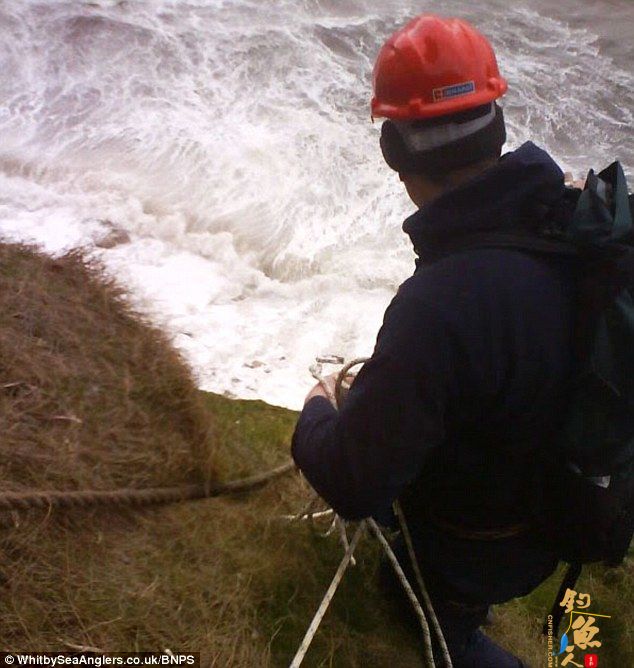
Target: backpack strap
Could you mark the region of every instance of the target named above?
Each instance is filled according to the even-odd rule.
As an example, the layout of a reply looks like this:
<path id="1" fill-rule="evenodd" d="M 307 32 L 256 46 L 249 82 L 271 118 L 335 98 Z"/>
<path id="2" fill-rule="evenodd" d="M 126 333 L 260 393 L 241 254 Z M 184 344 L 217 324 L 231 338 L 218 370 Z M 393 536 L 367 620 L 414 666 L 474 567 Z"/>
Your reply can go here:
<path id="1" fill-rule="evenodd" d="M 435 251 L 439 256 L 443 256 L 455 253 L 487 248 L 492 248 L 525 251 L 542 255 L 551 255 L 564 256 L 573 258 L 581 256 L 579 249 L 569 242 L 533 234 L 519 232 L 484 232 L 461 236 L 454 240 L 450 240 L 436 247 Z"/>
<path id="2" fill-rule="evenodd" d="M 557 637 L 560 624 L 564 614 L 564 609 L 560 604 L 566 593 L 567 589 L 573 589 L 580 576 L 582 569 L 582 564 L 578 563 L 571 563 L 568 568 L 565 574 L 555 599 L 549 615 L 546 618 L 542 630 L 542 634 L 547 637 L 551 631 L 553 637 Z"/>

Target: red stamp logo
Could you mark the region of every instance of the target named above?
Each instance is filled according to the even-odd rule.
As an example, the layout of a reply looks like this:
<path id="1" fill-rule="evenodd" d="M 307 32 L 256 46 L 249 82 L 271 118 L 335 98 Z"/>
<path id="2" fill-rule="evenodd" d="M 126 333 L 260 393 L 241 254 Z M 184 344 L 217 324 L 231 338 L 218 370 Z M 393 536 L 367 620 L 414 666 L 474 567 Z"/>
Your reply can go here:
<path id="1" fill-rule="evenodd" d="M 598 655 L 594 654 L 586 654 L 584 658 L 584 668 L 598 668 Z"/>

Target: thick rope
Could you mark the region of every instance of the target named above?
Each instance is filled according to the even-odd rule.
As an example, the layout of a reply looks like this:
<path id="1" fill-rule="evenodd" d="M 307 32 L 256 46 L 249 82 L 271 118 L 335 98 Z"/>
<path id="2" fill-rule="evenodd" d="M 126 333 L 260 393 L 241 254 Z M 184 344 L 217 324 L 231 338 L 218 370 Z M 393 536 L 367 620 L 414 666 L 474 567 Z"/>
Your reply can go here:
<path id="1" fill-rule="evenodd" d="M 99 506 L 134 507 L 164 504 L 243 493 L 256 490 L 269 482 L 296 469 L 295 464 L 290 461 L 271 470 L 245 478 L 222 483 L 208 484 L 201 483 L 178 486 L 138 489 L 128 488 L 106 491 L 101 490 L 8 492 L 0 493 L 0 511 L 59 508 L 85 508 Z M 426 664 L 433 668 L 434 662 L 429 627 L 425 614 L 404 573 L 391 547 L 376 523 L 370 518 L 360 523 L 349 545 L 343 523 L 340 525 L 341 537 L 345 550 L 344 557 L 289 668 L 299 668 L 347 568 L 354 559 L 353 555 L 364 526 L 368 527 L 380 542 L 405 591 L 413 606 L 422 628 Z M 405 519 L 399 509 L 397 513 L 424 602 L 430 615 L 443 652 L 446 665 L 451 668 L 451 662 L 440 626 L 435 614 L 420 572 Z M 343 400 L 342 391 L 344 382 L 350 369 L 365 362 L 368 358 L 357 358 L 346 364 L 338 375 L 334 393 L 321 375 L 321 363 L 343 363 L 343 358 L 318 360 L 317 366 L 311 367 L 311 372 L 323 388 L 332 404 L 338 409 Z M 312 518 L 312 513 L 304 511 L 300 518 Z"/>
<path id="2" fill-rule="evenodd" d="M 222 483 L 202 484 L 192 484 L 180 486 L 148 488 L 143 489 L 125 488 L 108 491 L 95 490 L 63 491 L 0 492 L 0 511 L 26 510 L 36 508 L 46 509 L 51 508 L 85 508 L 99 506 L 134 507 L 163 504 L 242 493 L 256 490 L 270 481 L 280 477 L 294 470 L 296 465 L 291 461 L 266 472 L 243 478 Z"/>

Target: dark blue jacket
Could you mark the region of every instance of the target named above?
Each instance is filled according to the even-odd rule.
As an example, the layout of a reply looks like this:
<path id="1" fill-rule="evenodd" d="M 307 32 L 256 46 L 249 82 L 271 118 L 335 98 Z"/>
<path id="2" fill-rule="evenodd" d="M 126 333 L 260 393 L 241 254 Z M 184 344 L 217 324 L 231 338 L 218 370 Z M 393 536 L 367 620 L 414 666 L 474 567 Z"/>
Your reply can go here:
<path id="1" fill-rule="evenodd" d="M 430 508 L 445 521 L 481 528 L 505 526 L 534 518 L 542 461 L 557 428 L 572 363 L 571 345 L 575 271 L 559 258 L 547 258 L 516 250 L 484 248 L 447 252 L 442 249 L 472 233 L 520 229 L 563 196 L 563 172 L 543 150 L 528 142 L 478 177 L 427 204 L 403 223 L 420 258 L 414 275 L 402 285 L 388 308 L 370 361 L 361 370 L 340 413 L 321 397 L 311 399 L 302 411 L 293 439 L 293 457 L 311 484 L 342 516 L 352 519 L 381 515 L 397 497 L 402 499 L 422 560 L 468 598 L 495 602 L 526 593 L 551 571 L 557 559 L 530 536 L 481 545 L 448 536 L 428 521 Z"/>

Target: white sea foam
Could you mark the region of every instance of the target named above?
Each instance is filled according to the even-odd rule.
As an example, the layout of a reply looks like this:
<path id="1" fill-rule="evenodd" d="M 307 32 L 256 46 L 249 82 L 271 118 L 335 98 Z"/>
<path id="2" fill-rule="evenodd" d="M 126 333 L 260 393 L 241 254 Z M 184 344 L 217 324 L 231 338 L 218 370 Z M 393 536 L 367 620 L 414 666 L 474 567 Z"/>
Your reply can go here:
<path id="1" fill-rule="evenodd" d="M 119 246 L 96 250 L 116 277 L 132 288 L 134 301 L 166 327 L 189 358 L 203 388 L 298 407 L 311 380 L 305 370 L 316 354 L 332 351 L 352 357 L 370 352 L 384 310 L 399 283 L 412 272 L 413 255 L 399 227 L 411 208 L 395 175 L 383 164 L 378 148 L 378 127 L 369 121 L 370 72 L 380 42 L 409 16 L 436 5 L 405 0 L 376 3 L 367 0 L 273 1 L 251 0 L 108 2 L 5 0 L 0 7 L 0 138 L 0 233 L 9 238 L 33 240 L 55 253 L 77 245 L 94 246 L 120 229 Z M 494 0 L 484 10 L 465 0 L 444 2 L 444 13 L 464 15 L 492 37 L 511 87 L 506 102 L 511 148 L 531 137 L 576 172 L 606 164 L 617 154 L 630 168 L 634 166 L 632 126 L 634 75 L 602 50 L 596 26 L 569 25 L 564 17 L 545 15 L 541 0 L 512 5 Z"/>

